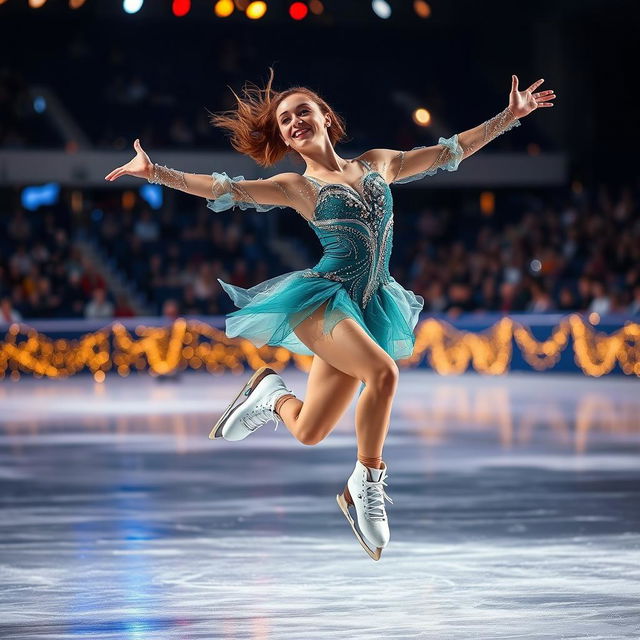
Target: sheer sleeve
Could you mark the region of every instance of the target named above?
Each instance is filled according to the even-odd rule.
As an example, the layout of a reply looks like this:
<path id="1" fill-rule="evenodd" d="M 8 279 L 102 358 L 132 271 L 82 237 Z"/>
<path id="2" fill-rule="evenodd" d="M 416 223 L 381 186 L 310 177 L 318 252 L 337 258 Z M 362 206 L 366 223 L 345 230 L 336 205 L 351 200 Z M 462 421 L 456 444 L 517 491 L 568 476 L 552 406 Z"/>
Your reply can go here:
<path id="1" fill-rule="evenodd" d="M 440 137 L 438 142 L 443 148 L 430 168 L 421 172 L 399 179 L 397 177 L 402 171 L 404 156 L 406 152 L 402 151 L 395 157 L 400 157 L 399 167 L 396 173 L 396 177 L 392 180 L 390 184 L 400 184 L 418 180 L 426 176 L 430 176 L 436 174 L 439 169 L 449 171 L 456 171 L 463 158 L 464 152 L 458 140 L 458 134 L 454 134 L 453 136 L 447 139 Z M 410 150 L 426 148 L 426 146 L 418 146 Z"/>
<path id="2" fill-rule="evenodd" d="M 260 212 L 265 212 L 277 207 L 284 208 L 286 205 L 272 204 L 262 204 L 257 202 L 240 183 L 245 180 L 244 176 L 239 176 L 231 178 L 224 172 L 221 173 L 213 172 L 212 198 L 207 200 L 207 207 L 216 212 L 221 212 L 237 206 L 243 210 L 252 208 Z"/>

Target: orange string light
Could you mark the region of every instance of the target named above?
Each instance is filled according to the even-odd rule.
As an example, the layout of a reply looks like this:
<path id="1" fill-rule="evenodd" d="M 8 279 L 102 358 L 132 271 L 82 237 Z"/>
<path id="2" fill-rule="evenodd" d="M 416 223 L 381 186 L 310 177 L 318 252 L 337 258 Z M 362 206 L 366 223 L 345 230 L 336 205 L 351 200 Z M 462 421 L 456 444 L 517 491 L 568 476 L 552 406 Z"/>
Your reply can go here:
<path id="1" fill-rule="evenodd" d="M 313 356 L 292 353 L 282 347 L 265 346 L 258 348 L 246 339 L 228 338 L 224 332 L 200 321 L 178 318 L 168 327 L 138 327 L 131 333 L 119 322 L 74 340 L 52 339 L 23 324 L 12 324 L 0 346 L 0 378 L 19 379 L 24 372 L 39 377 L 68 377 L 87 368 L 97 381 L 104 381 L 106 372 L 115 369 L 120 376 L 129 376 L 132 370 L 148 370 L 151 375 L 161 375 L 180 370 L 205 368 L 209 373 L 242 372 L 245 367 L 256 369 L 266 364 L 280 371 L 290 363 L 302 370 L 309 371 Z M 575 362 L 586 376 L 599 376 L 609 373 L 618 363 L 625 374 L 640 376 L 640 324 L 630 322 L 610 335 L 598 332 L 578 315 L 573 314 L 562 320 L 547 340 L 537 341 L 528 328 L 506 317 L 483 332 L 460 331 L 446 321 L 429 318 L 417 325 L 414 353 L 400 362 L 405 367 L 416 366 L 424 359 L 440 375 L 460 374 L 470 368 L 483 374 L 500 375 L 508 371 L 515 345 L 529 365 L 539 371 L 554 367 L 571 340 Z"/>

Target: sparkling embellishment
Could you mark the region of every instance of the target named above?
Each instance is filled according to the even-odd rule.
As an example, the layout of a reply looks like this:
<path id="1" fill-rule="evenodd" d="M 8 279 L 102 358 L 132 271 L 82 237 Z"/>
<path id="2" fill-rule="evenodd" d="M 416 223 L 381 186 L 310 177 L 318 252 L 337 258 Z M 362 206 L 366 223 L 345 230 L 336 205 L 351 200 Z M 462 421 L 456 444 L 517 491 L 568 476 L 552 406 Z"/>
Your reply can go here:
<path id="1" fill-rule="evenodd" d="M 161 184 L 176 189 L 186 191 L 187 187 L 184 172 L 153 163 L 151 170 L 151 174 L 148 178 L 148 182 L 154 184 Z"/>
<path id="2" fill-rule="evenodd" d="M 383 177 L 367 163 L 361 161 L 367 170 L 359 182 L 361 191 L 350 185 L 335 183 L 326 183 L 310 176 L 306 176 L 317 188 L 317 201 L 314 219 L 311 224 L 325 249 L 323 256 L 313 268 L 303 273 L 303 277 L 322 277 L 342 283 L 350 297 L 364 309 L 382 284 L 392 281 L 388 268 L 392 244 L 393 217 L 391 192 Z"/>
<path id="3" fill-rule="evenodd" d="M 419 146 L 414 148 L 410 151 L 418 149 L 434 149 L 429 153 L 435 153 L 435 149 L 440 148 L 436 157 L 429 167 L 421 171 L 399 179 L 405 164 L 405 151 L 398 152 L 388 164 L 388 166 L 398 164 L 390 184 L 406 182 L 436 173 L 438 169 L 456 170 L 458 162 L 467 157 L 496 137 L 521 124 L 508 107 L 500 113 L 474 128 L 455 135 L 449 139 L 439 138 L 439 144 L 432 147 Z"/>
<path id="4" fill-rule="evenodd" d="M 468 135 L 464 135 L 464 147 L 465 156 L 468 156 L 498 136 L 516 127 L 520 126 L 520 122 L 511 111 L 509 106 L 495 116 L 482 123 L 482 137 Z"/>
<path id="5" fill-rule="evenodd" d="M 276 198 L 283 203 L 289 201 L 304 209 L 309 215 L 303 215 L 320 240 L 324 251 L 319 263 L 301 273 L 304 278 L 321 277 L 341 284 L 354 302 L 364 309 L 378 292 L 380 285 L 393 282 L 388 267 L 392 245 L 393 225 L 393 204 L 391 191 L 382 173 L 365 161 L 358 160 L 366 168 L 356 186 L 338 183 L 330 183 L 308 176 L 293 188 L 290 183 L 279 184 L 274 180 L 270 180 L 275 184 L 274 193 L 278 190 L 287 197 Z M 250 207 L 263 211 L 278 205 L 258 204 L 249 191 L 249 183 L 241 177 L 234 178 L 214 172 L 211 190 L 214 200 L 207 205 L 215 211 L 221 211 L 237 205 L 244 209 Z M 309 211 L 314 201 L 313 211 Z"/>
<path id="6" fill-rule="evenodd" d="M 335 273 L 331 272 L 322 273 L 312 270 L 303 272 L 302 277 L 323 277 L 337 282 L 344 283 L 345 279 Z"/>

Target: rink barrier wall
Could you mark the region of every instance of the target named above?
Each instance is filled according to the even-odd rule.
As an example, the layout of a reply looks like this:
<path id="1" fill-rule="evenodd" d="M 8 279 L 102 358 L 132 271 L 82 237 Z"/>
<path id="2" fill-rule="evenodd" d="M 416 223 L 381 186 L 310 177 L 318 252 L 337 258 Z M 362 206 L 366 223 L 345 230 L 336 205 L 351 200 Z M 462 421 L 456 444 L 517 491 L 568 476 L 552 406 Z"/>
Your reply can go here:
<path id="1" fill-rule="evenodd" d="M 153 376 L 169 376 L 185 369 L 201 370 L 216 374 L 230 371 L 237 373 L 267 365 L 279 370 L 291 365 L 307 372 L 313 357 L 292 353 L 281 347 L 257 347 L 247 340 L 227 337 L 224 331 L 224 316 L 186 316 L 177 318 L 141 317 L 108 320 L 58 319 L 29 321 L 0 325 L 0 379 L 19 380 L 22 375 L 56 378 L 90 372 L 98 383 L 104 381 L 108 372 L 126 376 L 136 372 L 146 372 Z M 413 355 L 397 362 L 401 368 L 430 368 L 442 375 L 453 375 L 471 371 L 491 375 L 501 375 L 510 371 L 573 372 L 596 377 L 604 375 L 626 375 L 640 377 L 640 325 L 638 316 L 583 314 L 464 314 L 455 319 L 434 315 L 422 314 L 415 331 L 416 340 Z"/>

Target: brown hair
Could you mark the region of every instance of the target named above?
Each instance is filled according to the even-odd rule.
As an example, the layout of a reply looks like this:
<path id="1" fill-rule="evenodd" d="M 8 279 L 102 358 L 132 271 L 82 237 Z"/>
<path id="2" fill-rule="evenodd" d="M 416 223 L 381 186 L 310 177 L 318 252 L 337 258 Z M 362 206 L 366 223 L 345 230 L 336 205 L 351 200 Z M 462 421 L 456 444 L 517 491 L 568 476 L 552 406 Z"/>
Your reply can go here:
<path id="1" fill-rule="evenodd" d="M 298 152 L 287 146 L 281 136 L 275 115 L 279 103 L 293 93 L 303 93 L 319 106 L 322 113 L 331 117 L 331 125 L 328 129 L 330 141 L 333 146 L 346 136 L 345 122 L 317 93 L 305 87 L 293 87 L 281 92 L 272 90 L 274 74 L 273 68 L 269 67 L 271 74 L 264 90 L 248 81 L 243 88 L 244 99 L 240 98 L 229 86 L 237 101 L 238 105 L 236 110 L 225 111 L 218 114 L 211 114 L 209 123 L 231 132 L 230 141 L 234 149 L 254 159 L 260 166 L 267 167 L 275 164 L 292 151 L 298 157 Z"/>

